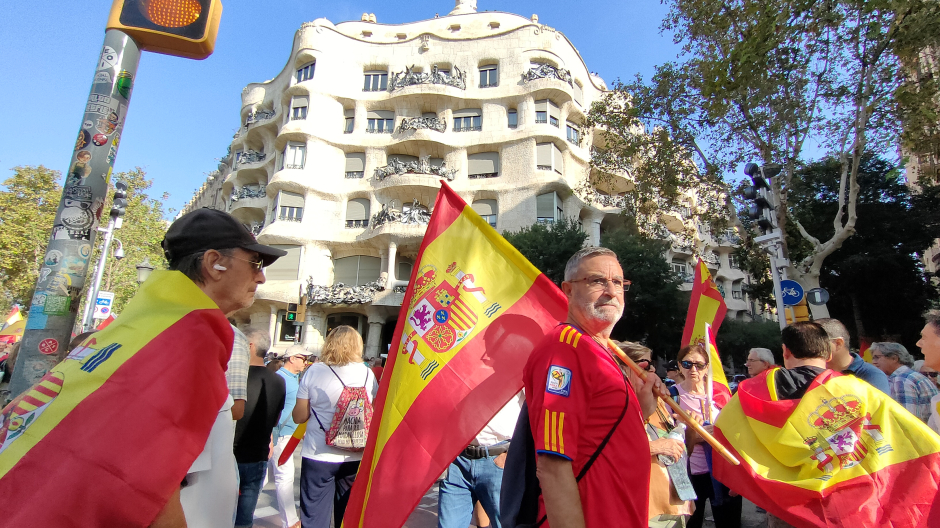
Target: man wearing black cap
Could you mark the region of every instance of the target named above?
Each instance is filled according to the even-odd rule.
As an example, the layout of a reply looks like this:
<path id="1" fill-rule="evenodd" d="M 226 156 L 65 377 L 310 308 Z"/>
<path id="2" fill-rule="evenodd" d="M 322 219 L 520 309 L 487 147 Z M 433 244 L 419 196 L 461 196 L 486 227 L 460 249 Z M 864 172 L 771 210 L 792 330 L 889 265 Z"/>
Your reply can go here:
<path id="1" fill-rule="evenodd" d="M 182 216 L 171 225 L 162 244 L 170 269 L 179 271 L 191 280 L 227 315 L 252 305 L 257 287 L 266 281 L 262 269 L 287 253 L 282 250 L 259 244 L 252 234 L 236 219 L 227 213 L 210 209 L 200 209 Z M 225 526 L 232 526 L 238 497 L 237 468 L 233 453 L 234 423 L 232 414 L 233 398 L 229 395 L 212 428 L 204 450 L 193 463 L 182 485 L 179 502 L 169 504 L 164 511 L 170 526 L 183 526 L 182 521 L 190 528 Z"/>

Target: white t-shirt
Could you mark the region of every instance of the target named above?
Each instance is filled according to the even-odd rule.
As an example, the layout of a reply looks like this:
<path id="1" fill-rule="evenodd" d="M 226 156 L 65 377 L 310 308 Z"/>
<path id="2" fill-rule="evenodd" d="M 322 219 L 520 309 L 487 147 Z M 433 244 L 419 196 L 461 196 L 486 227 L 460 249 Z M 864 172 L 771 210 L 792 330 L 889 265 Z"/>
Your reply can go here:
<path id="1" fill-rule="evenodd" d="M 940 393 L 931 399 L 931 413 L 927 423 L 934 431 L 940 434 Z"/>
<path id="2" fill-rule="evenodd" d="M 301 453 L 302 457 L 323 462 L 340 463 L 361 460 L 361 452 L 348 451 L 326 446 L 325 433 L 317 422 L 317 417 L 325 430 L 329 430 L 333 418 L 335 406 L 343 390 L 343 384 L 349 387 L 367 387 L 369 401 L 373 403 L 378 387 L 378 382 L 370 369 L 361 363 L 352 363 L 345 365 L 332 367 L 333 373 L 328 366 L 322 363 L 314 363 L 307 371 L 300 382 L 297 395 L 297 399 L 309 399 L 311 414 L 308 420 Z M 315 410 L 317 416 L 312 415 Z"/>
<path id="3" fill-rule="evenodd" d="M 521 390 L 518 394 L 513 396 L 510 400 L 487 424 L 480 433 L 477 434 L 473 444 L 483 446 L 490 446 L 507 440 L 511 440 L 522 405 L 525 401 L 524 393 Z"/>
<path id="4" fill-rule="evenodd" d="M 239 486 L 239 477 L 233 451 L 235 422 L 232 416 L 231 409 L 234 403 L 233 397 L 229 394 L 212 428 L 204 450 L 196 459 L 187 474 L 188 486 L 182 488 L 180 499 L 188 527 L 193 528 L 214 528 L 233 525 L 236 511 Z"/>

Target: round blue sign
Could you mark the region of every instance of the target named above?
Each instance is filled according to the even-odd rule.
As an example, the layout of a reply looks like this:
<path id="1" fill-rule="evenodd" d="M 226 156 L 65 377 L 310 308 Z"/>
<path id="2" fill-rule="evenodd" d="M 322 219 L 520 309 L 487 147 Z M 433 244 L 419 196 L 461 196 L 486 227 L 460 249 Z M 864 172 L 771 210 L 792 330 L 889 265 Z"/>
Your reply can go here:
<path id="1" fill-rule="evenodd" d="M 435 319 L 439 324 L 443 324 L 447 322 L 449 318 L 449 313 L 445 310 L 441 309 L 436 311 L 435 315 Z"/>
<path id="2" fill-rule="evenodd" d="M 781 280 L 780 285 L 782 292 L 783 304 L 791 306 L 796 305 L 804 298 L 804 289 L 799 283 L 793 280 Z"/>

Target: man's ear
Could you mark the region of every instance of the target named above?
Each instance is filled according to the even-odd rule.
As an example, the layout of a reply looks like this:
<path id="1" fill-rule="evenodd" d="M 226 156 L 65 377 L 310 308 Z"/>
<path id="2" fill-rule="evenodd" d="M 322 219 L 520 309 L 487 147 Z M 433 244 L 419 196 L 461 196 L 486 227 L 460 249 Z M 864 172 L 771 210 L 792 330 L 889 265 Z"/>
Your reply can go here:
<path id="1" fill-rule="evenodd" d="M 221 263 L 224 256 L 216 250 L 210 249 L 205 252 L 202 259 L 202 274 L 207 280 L 220 281 L 225 270 L 220 268 L 226 268 Z M 219 268 L 216 267 L 217 264 Z"/>
<path id="2" fill-rule="evenodd" d="M 561 285 L 562 292 L 564 293 L 566 297 L 571 298 L 572 286 L 571 282 L 563 281 Z"/>
<path id="3" fill-rule="evenodd" d="M 784 360 L 788 359 L 793 357 L 792 353 L 789 350 L 786 346 L 787 345 L 782 345 L 783 352 L 783 356 Z"/>

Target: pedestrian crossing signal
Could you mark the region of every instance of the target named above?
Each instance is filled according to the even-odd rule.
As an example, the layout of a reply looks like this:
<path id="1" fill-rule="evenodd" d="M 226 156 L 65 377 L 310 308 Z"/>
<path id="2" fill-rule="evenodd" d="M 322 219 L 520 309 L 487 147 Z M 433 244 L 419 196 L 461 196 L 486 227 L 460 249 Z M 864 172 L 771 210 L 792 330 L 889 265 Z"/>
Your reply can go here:
<path id="1" fill-rule="evenodd" d="M 296 303 L 289 303 L 285 320 L 288 322 L 292 322 L 297 321 L 297 309 L 298 307 Z"/>
<path id="2" fill-rule="evenodd" d="M 142 50 L 202 60 L 212 54 L 218 30 L 222 8 L 221 0 L 114 0 L 106 29 L 116 29 L 128 34 Z"/>

